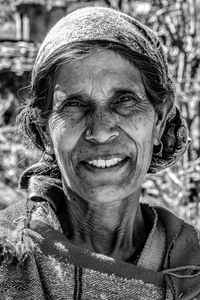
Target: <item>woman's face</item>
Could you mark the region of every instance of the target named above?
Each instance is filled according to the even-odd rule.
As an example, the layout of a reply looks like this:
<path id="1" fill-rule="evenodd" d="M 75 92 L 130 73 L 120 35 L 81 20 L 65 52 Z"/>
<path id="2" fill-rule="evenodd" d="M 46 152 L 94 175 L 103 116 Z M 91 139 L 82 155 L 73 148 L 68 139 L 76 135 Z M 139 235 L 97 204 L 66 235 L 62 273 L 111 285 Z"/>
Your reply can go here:
<path id="1" fill-rule="evenodd" d="M 64 184 L 87 201 L 109 202 L 125 198 L 135 192 L 139 191 L 151 161 L 153 145 L 157 143 L 159 132 L 159 127 L 156 114 L 152 104 L 148 100 L 146 96 L 140 73 L 137 68 L 117 54 L 109 50 L 103 50 L 95 52 L 89 56 L 71 63 L 62 65 L 57 72 L 53 96 L 53 110 L 49 119 L 49 130 L 58 164 L 60 168 Z"/>

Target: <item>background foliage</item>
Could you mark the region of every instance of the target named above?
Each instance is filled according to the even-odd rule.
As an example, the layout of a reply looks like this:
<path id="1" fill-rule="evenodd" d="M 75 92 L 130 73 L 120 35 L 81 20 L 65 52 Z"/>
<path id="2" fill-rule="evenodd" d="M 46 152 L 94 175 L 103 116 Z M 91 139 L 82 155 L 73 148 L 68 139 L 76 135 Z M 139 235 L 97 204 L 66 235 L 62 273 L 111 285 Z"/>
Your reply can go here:
<path id="1" fill-rule="evenodd" d="M 159 34 L 165 48 L 171 72 L 182 93 L 182 97 L 177 100 L 177 104 L 180 108 L 187 122 L 192 142 L 187 153 L 184 156 L 176 165 L 155 175 L 148 175 L 143 187 L 143 195 L 152 203 L 158 205 L 163 205 L 174 211 L 176 214 L 199 227 L 200 227 L 199 209 L 200 177 L 200 104 L 199 98 L 200 88 L 200 5 L 200 1 L 196 0 L 152 0 L 149 12 L 144 1 L 144 7 L 148 12 L 145 14 L 141 11 L 135 9 L 137 1 L 129 0 L 104 0 L 104 4 L 129 14 L 144 22 Z M 14 125 L 15 118 L 20 108 L 19 96 L 17 94 L 17 89 L 21 87 L 25 82 L 24 78 L 16 83 L 12 84 L 12 74 L 7 74 L 10 76 L 2 78 L 0 88 L 0 108 L 1 114 L 0 125 L 0 181 L 2 185 L 1 191 L 2 195 L 1 208 L 5 207 L 7 203 L 26 196 L 17 190 L 17 182 L 22 171 L 30 164 L 37 160 L 41 154 L 35 150 L 30 148 L 28 144 L 23 145 Z M 14 22 L 11 11 L 12 1 L 0 0 L 0 23 L 10 22 Z M 10 187 L 10 192 L 16 192 L 6 199 L 4 191 Z M 6 85 L 9 79 L 11 88 Z M 83 2 L 90 4 L 91 1 L 76 1 Z M 0 71 L 0 78 L 3 76 Z"/>

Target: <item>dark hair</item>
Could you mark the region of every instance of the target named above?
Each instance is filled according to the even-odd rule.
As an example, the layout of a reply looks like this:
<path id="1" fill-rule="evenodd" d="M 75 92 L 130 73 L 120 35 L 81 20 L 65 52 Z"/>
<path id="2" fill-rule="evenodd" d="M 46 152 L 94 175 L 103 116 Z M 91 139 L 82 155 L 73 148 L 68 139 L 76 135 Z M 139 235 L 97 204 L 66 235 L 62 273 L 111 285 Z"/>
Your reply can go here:
<path id="1" fill-rule="evenodd" d="M 162 67 L 159 63 L 147 56 L 134 51 L 124 45 L 118 43 L 96 40 L 98 41 L 88 41 L 72 43 L 61 47 L 54 52 L 43 64 L 40 68 L 34 80 L 32 79 L 30 90 L 30 98 L 26 102 L 24 108 L 18 116 L 17 121 L 21 132 L 23 132 L 32 142 L 36 147 L 42 151 L 45 151 L 45 148 L 42 137 L 39 130 L 39 126 L 46 126 L 48 117 L 50 115 L 52 108 L 52 97 L 54 85 L 54 80 L 57 68 L 64 63 L 73 61 L 79 59 L 81 59 L 90 54 L 96 49 L 102 48 L 111 50 L 123 57 L 139 69 L 148 99 L 154 106 L 157 111 L 162 109 L 163 104 L 168 101 L 172 107 L 175 97 L 173 84 L 169 83 L 169 86 L 166 86 Z"/>

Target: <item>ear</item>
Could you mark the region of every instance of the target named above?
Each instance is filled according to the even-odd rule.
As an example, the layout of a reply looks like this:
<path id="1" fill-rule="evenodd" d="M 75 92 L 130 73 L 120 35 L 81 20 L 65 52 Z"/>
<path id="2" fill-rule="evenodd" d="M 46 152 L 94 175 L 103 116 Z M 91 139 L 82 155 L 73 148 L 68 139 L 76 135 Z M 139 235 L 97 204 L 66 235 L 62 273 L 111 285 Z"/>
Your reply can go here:
<path id="1" fill-rule="evenodd" d="M 46 152 L 51 155 L 52 154 L 54 153 L 54 149 L 52 140 L 50 135 L 50 131 L 49 130 L 48 125 L 38 125 L 38 131 L 43 142 Z"/>
<path id="2" fill-rule="evenodd" d="M 160 144 L 161 139 L 164 132 L 167 120 L 170 112 L 173 106 L 173 102 L 168 100 L 163 104 L 156 107 L 155 128 L 154 126 L 154 145 L 157 146 Z"/>

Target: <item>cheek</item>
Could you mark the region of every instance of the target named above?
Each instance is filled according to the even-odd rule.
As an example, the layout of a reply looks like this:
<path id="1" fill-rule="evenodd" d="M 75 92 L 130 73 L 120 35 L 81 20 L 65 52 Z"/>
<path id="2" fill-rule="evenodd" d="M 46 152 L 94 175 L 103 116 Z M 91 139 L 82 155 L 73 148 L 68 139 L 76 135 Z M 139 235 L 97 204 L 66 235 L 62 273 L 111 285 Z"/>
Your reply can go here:
<path id="1" fill-rule="evenodd" d="M 147 117 L 143 115 L 140 116 L 140 115 L 129 117 L 125 119 L 121 122 L 121 127 L 124 132 L 128 135 L 131 140 L 135 141 L 137 145 L 141 148 L 144 148 L 144 146 L 151 145 L 152 143 L 153 130 L 154 126 L 154 121 L 153 123 L 154 117 L 152 113 L 151 117 Z"/>
<path id="2" fill-rule="evenodd" d="M 67 153 L 73 150 L 81 136 L 84 130 L 84 126 L 80 123 L 81 122 L 77 123 L 75 117 L 71 116 L 71 117 L 62 118 L 59 116 L 55 116 L 55 115 L 50 118 L 49 123 L 49 128 L 52 139 L 52 140 L 54 147 L 56 153 L 66 152 Z"/>
<path id="3" fill-rule="evenodd" d="M 134 118 L 127 120 L 122 125 L 123 130 L 129 137 L 134 143 L 136 147 L 136 165 L 134 168 L 132 175 L 130 179 L 131 186 L 137 182 L 137 186 L 142 184 L 142 183 L 149 168 L 151 162 L 153 147 L 154 118 L 153 115 L 149 118 L 144 116 L 134 116 Z"/>

